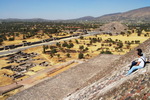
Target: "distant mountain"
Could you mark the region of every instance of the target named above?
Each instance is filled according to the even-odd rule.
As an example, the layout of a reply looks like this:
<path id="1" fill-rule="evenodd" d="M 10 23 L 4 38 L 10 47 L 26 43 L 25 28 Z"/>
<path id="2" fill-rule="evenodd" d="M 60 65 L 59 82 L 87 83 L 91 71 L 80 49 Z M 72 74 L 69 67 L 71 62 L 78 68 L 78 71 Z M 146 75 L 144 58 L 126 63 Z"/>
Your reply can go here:
<path id="1" fill-rule="evenodd" d="M 90 16 L 87 16 L 79 18 L 75 19 L 71 19 L 73 20 L 80 21 L 90 21 L 95 19 L 95 17 Z"/>
<path id="2" fill-rule="evenodd" d="M 7 22 L 13 21 L 17 21 L 32 22 L 44 22 L 55 21 L 59 22 L 58 21 L 66 22 L 71 21 L 94 21 L 109 22 L 114 21 L 129 22 L 150 22 L 150 7 L 143 7 L 145 8 L 134 9 L 136 10 L 131 10 L 126 12 L 120 13 L 108 14 L 98 17 L 87 16 L 75 19 L 63 20 L 48 20 L 39 18 L 27 19 L 17 19 L 13 18 L 5 19 L 0 19 L 0 21 L 9 21 Z"/>
<path id="3" fill-rule="evenodd" d="M 19 23 L 19 21 L 26 22 L 46 22 L 51 20 L 48 20 L 40 18 L 27 19 L 23 19 L 13 18 L 9 18 L 7 19 L 0 19 L 0 21 L 10 22 L 14 22 L 18 21 Z"/>
<path id="4" fill-rule="evenodd" d="M 149 21 L 150 23 L 150 7 L 143 7 L 145 8 L 141 8 L 137 9 L 122 13 L 110 14 L 98 17 L 93 20 L 104 21 L 133 21 L 131 22 L 136 21 L 136 22 L 145 21 Z"/>

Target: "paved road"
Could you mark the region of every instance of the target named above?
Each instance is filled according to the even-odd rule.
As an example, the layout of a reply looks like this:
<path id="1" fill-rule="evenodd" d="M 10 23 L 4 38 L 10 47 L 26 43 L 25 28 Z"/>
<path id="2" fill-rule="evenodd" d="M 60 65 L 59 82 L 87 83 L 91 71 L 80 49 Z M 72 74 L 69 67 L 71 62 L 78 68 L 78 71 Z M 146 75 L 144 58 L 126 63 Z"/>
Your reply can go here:
<path id="1" fill-rule="evenodd" d="M 81 36 L 76 36 L 78 37 L 65 38 L 67 39 L 56 40 L 49 42 L 42 43 L 34 45 L 21 47 L 14 49 L 12 49 L 0 51 L 0 56 L 2 56 L 6 55 L 17 52 L 23 50 L 34 47 L 45 45 L 56 44 L 58 42 L 63 41 L 67 40 L 65 41 L 72 39 L 76 39 L 80 37 Z M 85 37 L 86 36 L 95 35 L 93 34 L 88 34 L 84 35 L 81 35 Z"/>

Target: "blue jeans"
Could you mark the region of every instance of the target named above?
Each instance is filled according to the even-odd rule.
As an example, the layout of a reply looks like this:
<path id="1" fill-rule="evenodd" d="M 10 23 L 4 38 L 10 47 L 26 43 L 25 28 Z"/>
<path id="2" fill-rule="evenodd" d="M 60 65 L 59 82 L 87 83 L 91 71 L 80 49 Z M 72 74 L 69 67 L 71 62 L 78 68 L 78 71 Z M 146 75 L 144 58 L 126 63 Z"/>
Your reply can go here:
<path id="1" fill-rule="evenodd" d="M 135 70 L 143 68 L 144 67 L 138 66 L 133 66 L 128 72 L 126 75 L 129 75 Z"/>

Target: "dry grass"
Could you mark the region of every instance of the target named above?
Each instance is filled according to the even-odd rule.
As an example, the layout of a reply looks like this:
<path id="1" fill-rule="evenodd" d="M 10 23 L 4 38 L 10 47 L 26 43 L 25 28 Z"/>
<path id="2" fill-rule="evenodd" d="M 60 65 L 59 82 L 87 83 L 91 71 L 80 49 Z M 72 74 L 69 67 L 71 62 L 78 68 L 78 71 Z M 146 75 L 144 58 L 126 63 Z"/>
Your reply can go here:
<path id="1" fill-rule="evenodd" d="M 85 59 L 93 58 L 94 57 L 98 55 L 99 55 L 102 50 L 97 50 L 98 48 L 109 48 L 110 51 L 114 54 L 119 55 L 123 55 L 130 51 L 132 49 L 139 45 L 139 44 L 132 44 L 130 45 L 130 49 L 126 49 L 126 44 L 124 44 L 123 49 L 122 47 L 123 51 L 116 51 L 114 48 L 115 45 L 109 46 L 104 46 L 102 47 L 101 44 L 103 44 L 98 42 L 91 44 L 93 45 L 87 46 L 86 44 L 90 43 L 89 37 L 90 38 L 96 38 L 96 36 L 88 36 L 87 38 L 86 36 L 84 40 L 78 39 L 77 39 L 79 42 L 79 44 L 76 44 L 75 39 L 72 39 L 72 43 L 74 44 L 74 47 L 69 50 L 72 50 L 79 51 L 79 46 L 84 45 L 84 48 L 88 47 L 89 50 L 88 51 L 84 53 L 85 57 Z M 78 53 L 69 53 L 71 57 L 68 58 L 66 55 L 67 55 L 67 52 L 63 52 L 58 49 L 60 48 L 57 48 L 57 52 L 58 51 L 55 55 L 56 56 L 50 57 L 50 54 L 43 54 L 43 49 L 41 45 L 40 47 L 32 48 L 25 51 L 32 51 L 36 52 L 40 54 L 39 57 L 44 59 L 49 62 L 50 62 L 51 65 L 53 65 L 68 61 L 74 59 L 78 59 L 78 54 L 80 53 L 76 52 Z M 125 41 L 129 41 L 132 42 L 130 41 L 140 40 L 140 43 L 141 43 L 148 39 L 150 37 L 144 37 L 143 35 L 141 36 L 137 36 L 136 33 L 134 33 L 129 36 L 130 37 L 119 35 L 115 36 L 103 35 L 97 35 L 97 38 L 102 38 L 103 41 L 109 38 L 113 39 L 111 40 L 116 40 L 116 39 L 120 40 L 124 43 Z M 104 45 L 109 44 L 107 43 L 103 43 Z M 57 57 L 58 53 L 60 56 L 61 57 Z M 64 41 L 59 42 L 62 44 Z M 50 51 L 50 49 L 47 49 L 47 51 Z M 90 56 L 85 56 L 88 54 Z M 52 45 L 55 46 L 57 45 Z M 103 49 L 105 50 L 107 49 Z"/>
<path id="2" fill-rule="evenodd" d="M 16 90 L 13 90 L 5 94 L 0 96 L 0 100 L 5 100 L 9 97 L 19 92 L 19 89 L 14 89 Z"/>
<path id="3" fill-rule="evenodd" d="M 36 66 L 32 68 L 29 69 L 32 70 L 35 72 L 37 72 L 41 70 L 45 69 L 45 67 L 40 66 Z"/>

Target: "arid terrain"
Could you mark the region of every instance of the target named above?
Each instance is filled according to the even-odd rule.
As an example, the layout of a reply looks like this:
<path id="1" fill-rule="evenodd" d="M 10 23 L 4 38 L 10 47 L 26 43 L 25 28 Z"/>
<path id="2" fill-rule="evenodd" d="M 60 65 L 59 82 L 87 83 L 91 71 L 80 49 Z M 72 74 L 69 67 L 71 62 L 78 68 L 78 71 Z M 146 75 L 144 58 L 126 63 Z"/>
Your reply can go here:
<path id="1" fill-rule="evenodd" d="M 147 31 L 147 28 L 140 29 L 133 26 L 128 27 L 123 24 L 119 22 L 111 22 L 113 23 L 106 24 L 102 26 L 98 24 L 95 24 L 90 26 L 82 24 L 74 24 L 78 26 L 72 26 L 72 23 L 65 27 L 62 25 L 60 29 L 55 33 L 44 33 L 42 30 L 36 31 L 36 33 L 27 32 L 26 35 L 21 29 L 19 33 L 14 32 L 11 37 L 8 33 L 2 35 L 7 39 L 1 42 L 1 50 L 0 63 L 1 61 L 0 70 L 0 99 L 5 99 L 17 93 L 17 95 L 21 94 L 26 91 L 30 91 L 30 92 L 36 89 L 38 95 L 40 90 L 44 93 L 48 93 L 46 97 L 41 92 L 41 97 L 47 99 L 51 97 L 51 99 L 61 99 L 79 89 L 96 81 L 91 77 L 94 77 L 100 73 L 99 79 L 102 78 L 115 70 L 117 66 L 110 67 L 113 62 L 134 50 L 135 47 L 148 40 L 150 36 L 150 31 Z M 48 29 L 54 28 L 43 23 L 40 23 L 39 26 L 33 27 L 27 31 L 31 31 L 33 29 L 39 29 L 45 25 Z M 34 94 L 24 98 L 24 97 L 19 96 L 18 99 L 22 98 L 27 99 L 33 98 Z M 77 31 L 69 30 L 65 30 L 71 27 Z M 16 49 L 30 47 L 19 51 Z M 80 29 L 81 26 L 87 28 L 86 30 Z M 59 91 L 60 96 L 56 96 Z M 50 30 L 56 32 L 56 29 Z M 31 26 L 27 24 L 25 27 Z M 52 88 L 45 89 L 50 86 Z M 61 24 L 58 24 L 58 26 L 53 26 L 57 27 Z M 17 52 L 11 52 L 14 50 Z M 39 98 L 38 96 L 35 100 L 36 100 Z M 3 51 L 5 53 L 3 56 Z M 43 83 L 45 85 L 43 88 Z M 111 68 L 111 71 L 108 69 Z M 28 95 L 27 93 L 24 94 Z M 17 24 L 13 23 L 15 25 Z M 61 29 L 64 28 L 64 30 Z"/>
<path id="2" fill-rule="evenodd" d="M 0 58 L 2 62 L 1 68 L 0 73 L 1 71 L 1 79 L 4 81 L 1 81 L 1 89 L 3 86 L 3 91 L 0 92 L 3 93 L 2 99 L 3 98 L 7 98 L 8 96 L 6 95 L 12 95 L 21 90 L 21 91 L 30 87 L 38 83 L 42 84 L 41 81 L 46 79 L 50 80 L 64 72 L 67 73 L 68 69 L 73 70 L 74 69 L 70 68 L 74 66 L 78 73 L 79 68 L 83 66 L 87 67 L 87 68 L 83 68 L 86 74 L 83 74 L 84 77 L 88 77 L 84 79 L 86 80 L 76 78 L 74 77 L 79 77 L 79 72 L 78 74 L 74 71 L 72 71 L 78 75 L 76 76 L 72 76 L 77 83 L 77 79 L 79 83 L 80 84 L 86 84 L 84 83 L 89 80 L 89 77 L 92 77 L 101 70 L 101 73 L 105 72 L 103 71 L 109 69 L 109 67 L 106 67 L 105 61 L 110 60 L 109 61 L 108 65 L 116 59 L 118 59 L 119 55 L 123 55 L 130 51 L 143 42 L 149 38 L 149 35 L 145 36 L 148 32 L 143 31 L 143 34 L 141 36 L 137 36 L 136 29 L 134 32 L 129 35 L 127 33 L 118 35 L 103 34 L 83 37 L 81 37 L 78 39 L 73 39 L 66 41 L 61 41 L 55 44 L 36 47 L 24 50 L 23 52 L 19 52 L 5 57 Z M 62 97 L 71 92 L 75 91 L 80 85 L 77 85 L 77 86 L 72 89 L 67 88 L 69 92 L 66 91 Z M 91 63 L 92 59 L 103 59 L 104 61 L 99 60 L 99 63 L 103 62 L 105 65 L 103 64 L 98 67 L 97 64 L 99 64 L 92 61 Z M 77 64 L 83 63 L 90 58 L 89 62 L 89 66 L 83 64 L 79 65 Z M 113 54 L 111 58 L 111 55 L 101 55 L 100 58 L 95 57 L 101 54 L 106 54 L 104 53 Z M 51 85 L 47 87 L 53 87 L 54 89 L 54 84 L 48 84 L 46 85 Z M 92 74 L 89 74 L 89 70 L 94 70 L 90 72 Z M 12 91 L 9 90 L 9 87 L 12 88 Z M 92 68 L 93 65 L 94 69 L 90 69 L 89 68 L 90 67 Z M 96 65 L 99 69 L 95 69 Z M 4 87 L 8 86 L 8 90 Z M 80 59 L 80 54 L 83 54 Z M 67 75 L 63 76 L 60 77 L 62 77 L 69 76 Z M 5 93 L 4 91 L 11 91 Z M 89 76 L 85 75 L 87 74 L 91 75 Z M 58 90 L 62 88 L 64 87 L 60 87 Z M 80 83 L 79 80 L 83 81 Z M 69 47 L 68 45 L 73 45 Z M 81 61 L 76 61 L 77 59 Z M 106 73 L 106 71 L 104 75 L 108 74 Z M 14 91 L 15 88 L 19 88 L 15 90 Z M 111 59 L 113 60 L 111 62 L 110 59 Z M 104 66 L 105 68 L 101 67 Z M 101 77 L 103 77 L 102 74 Z M 76 68 L 77 65 L 77 70 Z"/>

